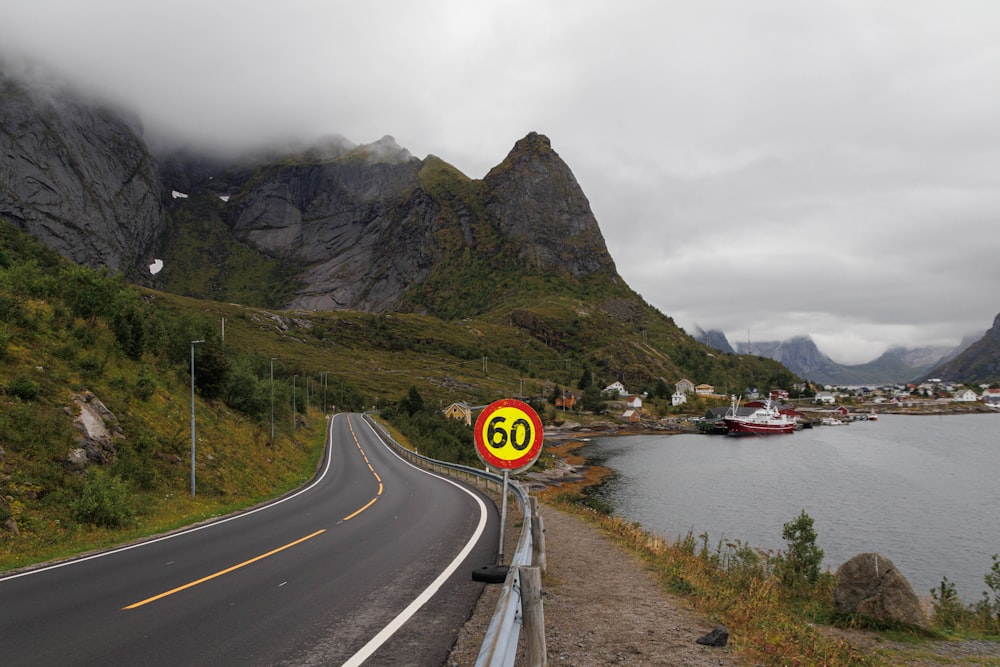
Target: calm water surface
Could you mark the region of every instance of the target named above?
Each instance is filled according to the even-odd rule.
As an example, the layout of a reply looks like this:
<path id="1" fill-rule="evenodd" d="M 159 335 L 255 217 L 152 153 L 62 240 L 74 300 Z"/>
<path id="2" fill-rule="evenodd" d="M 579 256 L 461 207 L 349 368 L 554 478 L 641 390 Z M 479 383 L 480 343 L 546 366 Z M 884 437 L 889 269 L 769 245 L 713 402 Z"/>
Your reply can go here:
<path id="1" fill-rule="evenodd" d="M 814 519 L 818 545 L 825 551 L 825 562 L 832 570 L 857 553 L 877 550 L 890 558 L 922 597 L 946 575 L 967 602 L 979 600 L 986 587 L 983 578 L 992 565 L 991 555 L 1000 552 L 1000 414 L 944 416 L 881 416 L 878 422 L 860 422 L 840 427 L 819 427 L 783 436 L 739 438 L 698 435 L 597 437 L 582 452 L 601 460 L 618 474 L 600 492 L 620 516 L 638 521 L 650 531 L 670 539 L 688 533 L 707 533 L 713 549 L 721 538 L 736 539 L 766 549 L 783 549 L 782 526 L 804 510 Z"/>

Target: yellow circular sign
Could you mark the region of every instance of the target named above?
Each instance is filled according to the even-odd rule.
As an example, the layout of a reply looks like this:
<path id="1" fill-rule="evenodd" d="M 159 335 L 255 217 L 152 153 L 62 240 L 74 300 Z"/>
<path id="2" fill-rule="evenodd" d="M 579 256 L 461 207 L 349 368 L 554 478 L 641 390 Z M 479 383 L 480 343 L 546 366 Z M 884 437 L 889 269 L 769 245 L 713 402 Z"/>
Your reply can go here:
<path id="1" fill-rule="evenodd" d="M 536 412 L 527 404 L 515 399 L 504 399 L 488 406 L 482 411 L 477 419 L 474 431 L 477 453 L 486 464 L 502 470 L 519 471 L 530 467 L 537 459 L 540 453 L 543 439 L 542 424 Z"/>

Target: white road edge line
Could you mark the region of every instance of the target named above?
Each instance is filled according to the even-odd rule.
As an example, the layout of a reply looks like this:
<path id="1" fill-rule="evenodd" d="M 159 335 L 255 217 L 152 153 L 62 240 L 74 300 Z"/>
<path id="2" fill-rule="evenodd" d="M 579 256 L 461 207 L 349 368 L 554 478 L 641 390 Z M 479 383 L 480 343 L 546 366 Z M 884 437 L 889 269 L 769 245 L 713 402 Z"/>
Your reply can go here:
<path id="1" fill-rule="evenodd" d="M 273 502 L 261 506 L 254 509 L 187 529 L 94 554 L 24 571 L 19 573 L 7 576 L 0 576 L 1 582 L 52 570 L 127 551 L 217 526 L 275 507 L 310 490 L 323 480 L 329 471 L 332 458 L 332 431 L 334 419 L 342 413 L 336 413 L 331 418 L 327 427 L 327 442 L 326 463 L 321 474 L 310 484 L 296 492 Z"/>
<path id="2" fill-rule="evenodd" d="M 448 482 L 469 495 L 478 503 L 480 510 L 480 519 L 476 530 L 465 546 L 436 579 L 384 628 L 356 653 L 343 663 L 341 667 L 358 667 L 376 651 L 424 605 L 431 599 L 471 552 L 484 531 L 488 516 L 485 504 L 479 497 L 461 485 L 447 478 L 422 469 L 403 458 L 384 442 L 378 433 L 367 420 L 362 420 L 390 452 L 415 469 Z"/>

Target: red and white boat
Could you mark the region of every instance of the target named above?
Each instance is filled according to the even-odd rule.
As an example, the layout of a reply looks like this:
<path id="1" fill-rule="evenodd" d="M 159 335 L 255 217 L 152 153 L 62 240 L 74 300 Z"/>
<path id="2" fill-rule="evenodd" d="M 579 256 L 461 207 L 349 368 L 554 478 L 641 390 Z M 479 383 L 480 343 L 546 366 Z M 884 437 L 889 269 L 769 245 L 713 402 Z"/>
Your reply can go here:
<path id="1" fill-rule="evenodd" d="M 792 433 L 796 425 L 795 419 L 778 411 L 768 397 L 763 407 L 758 407 L 748 414 L 741 415 L 737 399 L 733 395 L 730 410 L 723 419 L 728 429 L 727 434 L 732 436 L 784 434 Z"/>

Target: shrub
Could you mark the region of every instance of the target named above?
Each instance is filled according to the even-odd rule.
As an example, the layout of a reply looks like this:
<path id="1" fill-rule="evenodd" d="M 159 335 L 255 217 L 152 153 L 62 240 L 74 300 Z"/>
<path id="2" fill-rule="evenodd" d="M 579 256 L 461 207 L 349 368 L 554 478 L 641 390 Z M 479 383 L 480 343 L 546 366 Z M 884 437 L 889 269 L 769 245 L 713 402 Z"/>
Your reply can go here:
<path id="1" fill-rule="evenodd" d="M 145 401 L 152 397 L 156 389 L 156 380 L 150 373 L 148 369 L 144 369 L 140 375 L 136 379 L 133 391 L 134 395 L 141 400 Z"/>
<path id="2" fill-rule="evenodd" d="M 37 397 L 39 390 L 37 383 L 26 376 L 22 375 L 18 375 L 7 385 L 7 394 L 17 397 L 25 401 L 32 401 Z"/>
<path id="3" fill-rule="evenodd" d="M 957 628 L 964 624 L 968 616 L 968 612 L 959 599 L 954 583 L 944 576 L 938 587 L 931 589 L 932 603 L 932 615 L 934 624 L 944 628 L 953 629 Z"/>
<path id="4" fill-rule="evenodd" d="M 991 633 L 1000 633 L 1000 555 L 994 554 L 992 558 L 993 562 L 991 570 L 983 579 L 990 590 L 983 593 L 983 599 L 976 606 L 976 611 L 979 616 L 984 630 Z"/>
<path id="5" fill-rule="evenodd" d="M 803 510 L 795 520 L 784 524 L 782 536 L 786 541 L 788 548 L 787 553 L 778 557 L 775 570 L 786 590 L 795 594 L 809 593 L 819 580 L 824 551 L 816 545 L 816 533 L 813 527 L 813 519 Z"/>
<path id="6" fill-rule="evenodd" d="M 71 514 L 76 522 L 110 528 L 124 527 L 134 518 L 134 512 L 125 482 L 99 469 L 92 468 L 87 474 L 80 497 L 71 504 Z"/>

